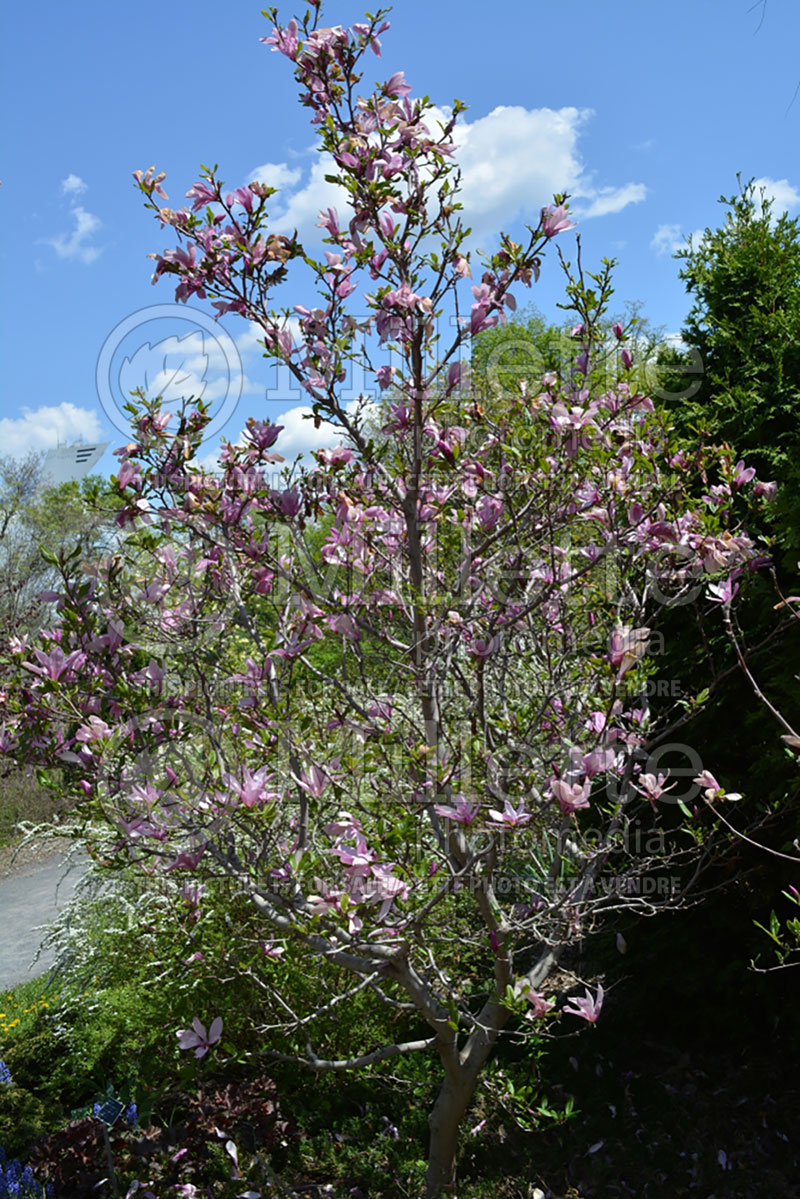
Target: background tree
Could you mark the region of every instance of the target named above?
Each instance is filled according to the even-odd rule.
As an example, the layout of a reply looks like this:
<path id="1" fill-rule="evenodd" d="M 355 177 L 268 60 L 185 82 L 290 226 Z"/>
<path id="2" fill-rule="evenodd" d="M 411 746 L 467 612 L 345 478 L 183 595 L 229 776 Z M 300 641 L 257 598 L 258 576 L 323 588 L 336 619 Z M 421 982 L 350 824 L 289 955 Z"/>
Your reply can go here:
<path id="1" fill-rule="evenodd" d="M 0 457 L 0 635 L 4 639 L 32 636 L 56 618 L 53 605 L 45 596 L 59 578 L 56 562 L 60 556 L 73 554 L 78 558 L 95 554 L 114 537 L 114 513 L 120 508 L 119 498 L 110 491 L 108 481 L 92 476 L 55 487 L 48 485 L 41 455 L 32 452 L 22 458 Z M 0 773 L 0 846 L 14 839 L 18 822 L 49 817 L 62 806 L 57 799 L 39 787 L 30 769 L 5 768 Z"/>
<path id="2" fill-rule="evenodd" d="M 741 184 L 738 194 L 719 200 L 727 209 L 723 223 L 676 253 L 692 304 L 682 331 L 684 350 L 663 351 L 660 357 L 665 376 L 664 399 L 689 454 L 702 454 L 703 445 L 735 446 L 762 478 L 776 481 L 777 497 L 750 518 L 750 531 L 765 538 L 765 551 L 772 555 L 781 589 L 796 590 L 798 548 L 800 544 L 800 223 L 785 213 L 775 217 L 772 200 L 752 182 Z M 747 653 L 767 656 L 780 707 L 792 710 L 797 702 L 795 667 L 798 651 L 798 625 L 786 618 L 776 626 L 772 607 L 779 598 L 772 583 L 762 579 L 741 616 Z M 735 752 L 734 766 L 746 791 L 774 800 L 796 790 L 792 764 L 778 753 L 763 710 L 749 708 L 747 736 Z M 716 634 L 701 633 L 691 645 L 691 626 L 683 621 L 683 633 L 674 639 L 674 670 L 717 675 L 728 650 Z M 736 712 L 748 707 L 745 683 L 734 671 L 716 691 L 716 703 L 726 703 L 726 717 L 715 704 L 707 715 L 722 729 Z M 717 744 L 713 727 L 700 737 L 710 748 Z M 670 375 L 670 363 L 684 373 Z"/>
<path id="3" fill-rule="evenodd" d="M 725 209 L 724 221 L 676 253 L 692 304 L 682 331 L 683 348 L 663 350 L 659 357 L 664 402 L 683 440 L 684 452 L 699 463 L 698 484 L 711 502 L 726 505 L 730 497 L 707 486 L 702 466 L 707 447 L 721 447 L 727 456 L 734 490 L 742 476 L 735 469 L 739 452 L 770 484 L 764 498 L 777 487 L 777 498 L 751 514 L 747 528 L 774 562 L 775 578 L 761 574 L 732 622 L 746 667 L 769 685 L 773 703 L 795 722 L 800 708 L 796 668 L 800 657 L 800 627 L 781 603 L 783 594 L 796 591 L 800 514 L 800 225 L 785 213 L 776 218 L 772 201 L 752 182 L 740 183 L 738 194 L 719 200 Z M 720 625 L 709 625 L 701 606 L 688 604 L 666 619 L 662 670 L 683 695 L 708 686 L 709 699 L 693 724 L 693 739 L 700 753 L 712 759 L 724 753 L 736 786 L 746 797 L 735 820 L 741 831 L 778 852 L 790 852 L 798 831 L 798 778 L 792 755 L 776 736 L 769 713 L 754 703 L 746 676 L 731 664 L 729 643 Z M 734 864 L 742 850 L 732 846 L 730 862 L 721 866 L 719 881 L 736 882 L 739 898 L 735 907 L 725 901 L 708 913 L 722 931 L 743 913 L 763 924 L 793 875 L 786 860 L 752 857 L 747 880 Z M 751 930 L 730 934 L 745 938 L 744 961 L 759 953 Z M 668 704 L 656 698 L 654 705 L 664 716 L 670 706 L 675 720 L 681 719 L 682 698 Z"/>
<path id="4" fill-rule="evenodd" d="M 693 395 L 675 400 L 670 407 L 677 427 L 688 439 L 735 444 L 763 478 L 780 480 L 777 504 L 771 507 L 765 530 L 778 535 L 789 560 L 800 545 L 800 223 L 785 212 L 775 218 L 772 200 L 750 180 L 736 195 L 719 200 L 727 209 L 724 222 L 675 254 L 682 263 L 680 275 L 693 302 L 681 333 L 687 350 L 698 352 L 702 366 Z M 684 351 L 661 356 L 665 365 L 671 360 L 690 369 L 692 364 Z M 677 379 L 673 391 L 680 396 L 681 388 Z"/>
<path id="5" fill-rule="evenodd" d="M 90 556 L 109 544 L 115 528 L 114 516 L 119 507 L 118 498 L 110 492 L 108 482 L 95 475 L 51 487 L 44 473 L 42 455 L 30 453 L 21 459 L 0 456 L 0 623 L 4 636 L 35 631 L 48 611 L 47 602 L 39 597 L 54 577 L 52 559 L 64 552 Z"/>
<path id="6" fill-rule="evenodd" d="M 469 385 L 461 389 L 481 405 L 518 393 L 521 388 L 536 388 L 544 374 L 562 380 L 574 366 L 577 327 L 564 316 L 559 322 L 550 321 L 533 305 L 513 314 L 508 320 L 478 334 L 471 347 Z M 649 395 L 660 380 L 657 365 L 658 354 L 664 345 L 662 330 L 654 329 L 641 314 L 641 304 L 629 303 L 623 316 L 605 315 L 598 326 L 593 365 L 593 379 L 601 387 L 604 369 L 610 385 L 623 373 L 630 389 Z"/>

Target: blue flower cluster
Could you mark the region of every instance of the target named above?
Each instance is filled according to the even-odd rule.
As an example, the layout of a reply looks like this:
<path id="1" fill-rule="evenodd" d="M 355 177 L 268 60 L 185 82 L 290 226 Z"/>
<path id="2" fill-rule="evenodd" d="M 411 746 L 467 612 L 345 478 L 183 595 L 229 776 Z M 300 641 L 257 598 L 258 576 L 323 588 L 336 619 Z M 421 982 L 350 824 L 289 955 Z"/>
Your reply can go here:
<path id="1" fill-rule="evenodd" d="M 21 1163 L 17 1160 L 8 1161 L 2 1146 L 0 1146 L 0 1199 L 50 1199 L 53 1193 L 53 1186 L 48 1186 L 46 1190 L 34 1179 L 33 1172 L 30 1166 L 22 1167 Z"/>
<path id="2" fill-rule="evenodd" d="M 12 1081 L 9 1069 L 4 1061 L 0 1059 L 0 1084 L 11 1084 Z"/>

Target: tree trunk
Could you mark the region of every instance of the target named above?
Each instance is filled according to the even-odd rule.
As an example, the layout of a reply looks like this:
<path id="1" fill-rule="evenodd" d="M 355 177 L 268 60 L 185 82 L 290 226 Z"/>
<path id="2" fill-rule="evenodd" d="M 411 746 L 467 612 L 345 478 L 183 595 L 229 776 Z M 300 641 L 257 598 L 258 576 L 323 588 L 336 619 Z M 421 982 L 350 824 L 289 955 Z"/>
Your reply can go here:
<path id="1" fill-rule="evenodd" d="M 474 1093 L 477 1079 L 477 1073 L 460 1067 L 457 1079 L 446 1076 L 429 1117 L 430 1141 L 426 1182 L 426 1199 L 437 1199 L 442 1193 L 455 1195 L 456 1157 L 460 1122 Z"/>
<path id="2" fill-rule="evenodd" d="M 499 1035 L 508 1020 L 509 1010 L 491 997 L 483 1007 L 474 1029 L 459 1053 L 456 1036 L 448 1030 L 439 1032 L 439 1052 L 446 1075 L 429 1117 L 430 1139 L 426 1183 L 426 1199 L 437 1199 L 444 1192 L 455 1196 L 456 1160 L 460 1122 L 474 1094 L 480 1072 L 493 1051 Z M 558 953 L 549 947 L 536 964 L 524 977 L 532 988 L 540 986 L 548 976 L 557 961 Z"/>

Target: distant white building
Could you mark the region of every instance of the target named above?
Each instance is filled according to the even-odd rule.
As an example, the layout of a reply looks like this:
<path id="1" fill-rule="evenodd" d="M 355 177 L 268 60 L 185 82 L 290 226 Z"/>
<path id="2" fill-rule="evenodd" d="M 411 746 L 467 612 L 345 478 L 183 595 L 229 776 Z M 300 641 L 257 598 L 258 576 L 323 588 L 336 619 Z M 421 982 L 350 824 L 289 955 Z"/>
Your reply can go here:
<path id="1" fill-rule="evenodd" d="M 76 442 L 70 445 L 60 446 L 47 452 L 42 469 L 46 483 L 53 486 L 82 478 L 100 461 L 110 443 L 94 443 Z"/>

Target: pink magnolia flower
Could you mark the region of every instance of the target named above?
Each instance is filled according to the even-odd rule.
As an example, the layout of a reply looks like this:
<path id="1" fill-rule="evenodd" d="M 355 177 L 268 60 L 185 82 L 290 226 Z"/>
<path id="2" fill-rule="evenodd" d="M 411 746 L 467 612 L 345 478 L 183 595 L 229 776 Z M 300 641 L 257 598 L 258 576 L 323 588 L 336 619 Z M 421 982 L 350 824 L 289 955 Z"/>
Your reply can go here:
<path id="1" fill-rule="evenodd" d="M 407 901 L 409 892 L 407 884 L 393 875 L 394 864 L 375 863 L 371 869 L 371 878 L 366 882 L 361 884 L 364 898 L 367 902 L 381 905 L 377 916 L 377 920 L 384 920 L 396 900 Z"/>
<path id="2" fill-rule="evenodd" d="M 261 942 L 261 948 L 266 956 L 273 959 L 278 959 L 285 953 L 285 949 L 283 946 L 275 945 L 274 939 L 271 939 L 267 942 Z"/>
<path id="3" fill-rule="evenodd" d="M 717 799 L 725 799 L 735 801 L 741 799 L 741 793 L 726 793 L 724 789 L 712 773 L 707 770 L 702 770 L 699 775 L 694 777 L 693 781 L 703 789 L 704 797 L 706 801 L 710 803 Z"/>
<path id="4" fill-rule="evenodd" d="M 613 769 L 617 756 L 612 748 L 596 748 L 583 756 L 580 761 L 580 769 L 590 780 L 598 774 Z"/>
<path id="5" fill-rule="evenodd" d="M 631 669 L 640 658 L 646 654 L 650 629 L 646 626 L 635 628 L 625 625 L 621 625 L 616 628 L 612 634 L 609 657 L 612 666 L 619 668 L 617 677 L 618 681 Z"/>
<path id="6" fill-rule="evenodd" d="M 180 893 L 184 900 L 192 907 L 198 907 L 207 889 L 205 885 L 194 882 L 184 882 L 180 889 Z M 203 954 L 194 954 L 190 960 L 203 959 Z"/>
<path id="7" fill-rule="evenodd" d="M 191 871 L 195 870 L 205 851 L 205 847 L 201 845 L 198 849 L 190 851 L 181 851 L 166 869 L 170 872 L 179 869 L 187 869 Z"/>
<path id="8" fill-rule="evenodd" d="M 474 336 L 478 333 L 495 326 L 498 322 L 498 315 L 487 315 L 491 306 L 497 302 L 495 294 L 487 284 L 484 283 L 471 288 L 476 302 L 472 305 L 470 321 L 470 335 Z"/>
<path id="9" fill-rule="evenodd" d="M 315 877 L 314 881 L 318 893 L 313 893 L 308 896 L 308 905 L 314 916 L 322 916 L 331 911 L 340 910 L 340 900 L 345 893 L 343 890 L 330 887 L 320 877 Z"/>
<path id="10" fill-rule="evenodd" d="M 578 810 L 584 809 L 590 806 L 588 798 L 590 789 L 590 784 L 588 780 L 584 780 L 583 784 L 576 783 L 571 784 L 559 779 L 553 779 L 550 784 L 551 793 L 556 798 L 563 813 L 570 814 Z"/>
<path id="11" fill-rule="evenodd" d="M 297 515 L 301 510 L 303 506 L 303 499 L 298 489 L 294 487 L 282 492 L 274 489 L 270 493 L 274 504 L 285 516 L 291 519 Z"/>
<path id="12" fill-rule="evenodd" d="M 262 450 L 270 447 L 277 439 L 284 426 L 271 424 L 269 422 L 259 421 L 249 418 L 244 436 L 249 441 L 257 448 Z"/>
<path id="13" fill-rule="evenodd" d="M 262 806 L 275 800 L 276 795 L 267 790 L 267 781 L 271 777 L 263 766 L 252 772 L 244 767 L 241 781 L 230 775 L 226 781 L 231 790 L 236 794 L 246 808 L 252 808 L 256 806 Z"/>
<path id="14" fill-rule="evenodd" d="M 395 372 L 395 367 L 386 365 L 379 368 L 376 372 L 376 376 L 381 390 L 384 390 L 391 385 L 393 375 Z"/>
<path id="15" fill-rule="evenodd" d="M 360 820 L 356 817 L 352 817 L 348 811 L 340 811 L 336 820 L 324 826 L 324 831 L 330 836 L 339 841 L 355 837 L 362 832 L 362 826 Z"/>
<path id="16" fill-rule="evenodd" d="M 522 994 L 532 1005 L 532 1009 L 526 1015 L 526 1019 L 536 1019 L 543 1016 L 555 1006 L 553 1000 L 548 1000 L 541 994 L 529 986 Z"/>
<path id="17" fill-rule="evenodd" d="M 494 809 L 490 809 L 489 814 L 490 819 L 495 823 L 501 824 L 513 829 L 520 827 L 529 822 L 531 818 L 530 814 L 525 811 L 524 800 L 521 800 L 516 810 L 507 798 L 504 803 L 504 809 L 502 813 Z"/>
<path id="18" fill-rule="evenodd" d="M 122 463 L 118 473 L 118 484 L 120 489 L 123 489 L 129 485 L 137 483 L 141 477 L 140 467 L 135 463 L 127 460 Z"/>
<path id="19" fill-rule="evenodd" d="M 344 866 L 349 870 L 351 883 L 355 879 L 359 877 L 365 878 L 369 876 L 371 866 L 375 859 L 375 851 L 369 848 L 365 838 L 359 835 L 355 847 L 347 846 L 337 846 L 332 852 L 336 854 Z"/>
<path id="20" fill-rule="evenodd" d="M 389 179 L 403 170 L 408 163 L 408 159 L 403 155 L 384 152 L 382 171 L 384 178 Z"/>
<path id="21" fill-rule="evenodd" d="M 722 790 L 719 783 L 710 771 L 703 769 L 699 775 L 694 777 L 693 781 L 700 786 L 705 789 L 707 797 L 710 792 L 712 796 L 718 794 Z"/>
<path id="22" fill-rule="evenodd" d="M 454 259 L 454 265 L 457 273 L 461 278 L 472 277 L 471 269 L 468 258 L 458 253 Z"/>
<path id="23" fill-rule="evenodd" d="M 330 781 L 329 776 L 319 767 L 313 763 L 306 769 L 301 771 L 299 776 L 293 774 L 292 777 L 299 787 L 315 798 L 320 798 Z"/>
<path id="24" fill-rule="evenodd" d="M 287 57 L 294 61 L 297 57 L 299 41 L 298 36 L 298 26 L 294 17 L 283 31 L 274 26 L 271 36 L 260 39 L 263 44 L 271 45 L 273 50 L 281 52 Z"/>
<path id="25" fill-rule="evenodd" d="M 655 809 L 655 802 L 665 793 L 670 790 L 674 789 L 677 783 L 673 783 L 671 787 L 664 787 L 668 776 L 660 773 L 657 776 L 651 773 L 644 773 L 639 776 L 639 782 L 643 785 L 635 787 L 635 790 L 647 798 Z"/>
<path id="26" fill-rule="evenodd" d="M 564 1006 L 563 1012 L 579 1016 L 591 1023 L 596 1023 L 603 1005 L 604 994 L 602 985 L 598 984 L 597 994 L 594 999 L 587 988 L 584 998 L 573 997 L 569 1002 L 574 1006 Z"/>
<path id="27" fill-rule="evenodd" d="M 503 638 L 499 635 L 495 635 L 489 641 L 479 638 L 472 641 L 466 649 L 470 656 L 480 661 L 484 661 L 493 655 L 501 646 Z"/>
<path id="28" fill-rule="evenodd" d="M 491 532 L 496 526 L 502 515 L 503 509 L 503 501 L 492 496 L 483 495 L 476 506 L 476 513 L 483 528 L 486 532 Z"/>
<path id="29" fill-rule="evenodd" d="M 202 1058 L 208 1051 L 221 1037 L 223 1025 L 223 1018 L 218 1016 L 212 1022 L 208 1031 L 197 1016 L 193 1019 L 191 1028 L 177 1031 L 179 1046 L 181 1050 L 194 1049 L 196 1058 Z"/>
<path id="30" fill-rule="evenodd" d="M 93 715 L 88 718 L 87 723 L 79 727 L 75 735 L 77 741 L 85 742 L 101 739 L 109 735 L 111 730 L 107 723 L 99 717 Z"/>
<path id="31" fill-rule="evenodd" d="M 467 826 L 473 823 L 480 811 L 480 804 L 469 801 L 462 793 L 455 797 L 458 803 L 455 807 L 447 805 L 434 805 L 434 809 L 439 816 Z"/>
<path id="32" fill-rule="evenodd" d="M 326 210 L 320 210 L 318 216 L 317 227 L 322 227 L 327 229 L 332 238 L 337 238 L 340 234 L 340 230 L 338 214 L 335 208 L 330 207 Z"/>
<path id="33" fill-rule="evenodd" d="M 735 583 L 732 575 L 721 583 L 714 583 L 710 584 L 706 593 L 706 598 L 714 602 L 725 604 L 729 604 L 735 596 L 738 591 L 738 583 Z"/>
<path id="34" fill-rule="evenodd" d="M 543 207 L 541 211 L 541 225 L 544 235 L 549 238 L 576 226 L 569 218 L 567 207 L 563 204 L 558 205 Z"/>
<path id="35" fill-rule="evenodd" d="M 755 477 L 756 472 L 754 467 L 746 468 L 743 460 L 739 460 L 734 469 L 734 475 L 731 481 L 733 487 L 737 489 L 749 482 Z"/>
<path id="36" fill-rule="evenodd" d="M 335 469 L 345 465 L 352 461 L 354 457 L 353 451 L 346 447 L 340 445 L 330 450 L 321 450 L 318 454 L 318 459 L 322 464 L 331 466 Z"/>
<path id="37" fill-rule="evenodd" d="M 754 496 L 758 497 L 762 497 L 769 502 L 773 500 L 777 492 L 777 482 L 773 481 L 765 482 L 757 481 L 754 487 L 753 492 Z"/>
<path id="38" fill-rule="evenodd" d="M 28 662 L 23 663 L 24 668 L 43 677 L 57 682 L 65 671 L 76 670 L 83 666 L 86 660 L 86 654 L 82 651 L 76 650 L 66 656 L 60 646 L 55 646 L 49 655 L 38 648 L 34 650 L 34 654 L 38 661 L 39 665 Z"/>
<path id="39" fill-rule="evenodd" d="M 192 200 L 192 210 L 196 211 L 201 208 L 219 201 L 219 196 L 218 192 L 208 186 L 205 182 L 199 181 L 192 186 L 186 193 L 186 197 Z"/>
<path id="40" fill-rule="evenodd" d="M 409 95 L 411 91 L 411 88 L 405 81 L 404 71 L 399 71 L 394 73 L 384 85 L 383 89 L 386 94 L 394 97 L 403 98 Z"/>
<path id="41" fill-rule="evenodd" d="M 165 172 L 161 172 L 154 177 L 155 166 L 151 165 L 146 172 L 141 170 L 136 170 L 132 172 L 133 176 L 146 191 L 152 196 L 153 191 L 164 199 L 168 198 L 167 193 L 162 189 L 161 184 L 165 177 Z"/>

